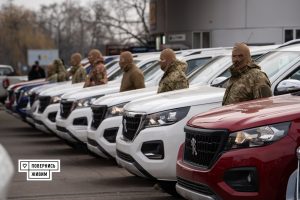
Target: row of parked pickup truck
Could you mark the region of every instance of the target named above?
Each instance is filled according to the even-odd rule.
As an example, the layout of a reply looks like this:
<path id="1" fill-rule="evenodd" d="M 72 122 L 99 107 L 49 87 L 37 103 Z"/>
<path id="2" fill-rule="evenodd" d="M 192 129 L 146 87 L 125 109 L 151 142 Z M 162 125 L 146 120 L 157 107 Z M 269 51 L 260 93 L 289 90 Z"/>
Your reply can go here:
<path id="1" fill-rule="evenodd" d="M 27 122 L 34 127 L 48 134 L 54 134 L 75 148 L 85 148 L 104 159 L 116 159 L 118 164 L 137 176 L 157 181 L 165 191 L 175 195 L 180 195 L 187 199 L 284 199 L 290 195 L 294 196 L 296 190 L 288 189 L 288 180 L 295 180 L 297 165 L 296 149 L 300 144 L 300 93 L 296 93 L 300 88 L 300 41 L 296 40 L 282 45 L 262 46 L 250 47 L 252 58 L 268 76 L 272 85 L 273 97 L 220 107 L 225 89 L 221 88 L 231 75 L 229 69 L 231 65 L 231 48 L 196 49 L 176 52 L 178 59 L 188 63 L 187 74 L 191 88 L 157 94 L 158 83 L 163 74 L 159 66 L 159 53 L 136 55 L 134 61 L 144 73 L 147 88 L 125 92 L 119 92 L 122 73 L 118 65 L 118 58 L 106 64 L 109 80 L 109 84 L 83 89 L 83 83 L 73 84 L 69 82 L 49 84 L 44 80 L 40 80 L 9 86 L 6 107 L 9 112 Z"/>

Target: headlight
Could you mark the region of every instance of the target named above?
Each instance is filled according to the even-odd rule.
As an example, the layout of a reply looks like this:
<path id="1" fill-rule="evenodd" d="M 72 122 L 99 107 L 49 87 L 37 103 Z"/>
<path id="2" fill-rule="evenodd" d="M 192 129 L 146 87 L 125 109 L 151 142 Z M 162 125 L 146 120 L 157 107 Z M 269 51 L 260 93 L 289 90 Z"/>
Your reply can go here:
<path id="1" fill-rule="evenodd" d="M 283 123 L 275 124 L 244 130 L 235 132 L 230 134 L 229 137 L 226 147 L 227 150 L 241 148 L 245 148 L 262 146 L 267 145 L 279 140 L 280 139 L 287 135 L 290 126 L 290 122 L 285 122 Z"/>
<path id="2" fill-rule="evenodd" d="M 23 97 L 28 97 L 29 95 L 29 94 L 26 90 L 23 94 Z"/>
<path id="3" fill-rule="evenodd" d="M 74 105 L 75 105 L 74 109 L 81 108 L 90 107 L 96 99 L 102 96 L 102 95 L 100 96 L 92 97 L 83 99 L 77 100 Z"/>
<path id="4" fill-rule="evenodd" d="M 51 99 L 50 103 L 52 104 L 59 103 L 61 100 L 61 96 L 53 96 L 55 97 L 51 97 Z"/>
<path id="5" fill-rule="evenodd" d="M 182 108 L 174 109 L 151 114 L 146 116 L 144 126 L 144 128 L 154 127 L 161 126 L 171 125 L 179 121 L 185 117 L 189 111 L 190 107 L 184 107 Z"/>
<path id="6" fill-rule="evenodd" d="M 113 117 L 117 116 L 121 116 L 123 114 L 124 110 L 123 107 L 129 102 L 127 102 L 113 106 L 109 107 L 107 110 L 107 112 L 105 118 Z"/>

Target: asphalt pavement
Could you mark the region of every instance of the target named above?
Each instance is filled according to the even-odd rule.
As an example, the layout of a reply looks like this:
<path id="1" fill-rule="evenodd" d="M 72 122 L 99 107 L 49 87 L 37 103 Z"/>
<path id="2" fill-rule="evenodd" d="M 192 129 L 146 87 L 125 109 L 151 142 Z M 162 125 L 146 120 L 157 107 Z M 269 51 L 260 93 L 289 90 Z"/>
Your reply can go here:
<path id="1" fill-rule="evenodd" d="M 6 149 L 10 155 L 13 161 L 15 169 L 15 173 L 8 195 L 8 199 L 27 200 L 54 200 L 58 199 L 69 200 L 90 200 L 95 199 L 108 200 L 131 199 L 136 200 L 140 199 L 155 200 L 165 200 L 178 199 L 154 187 L 155 183 L 148 180 L 137 177 L 127 172 L 125 169 L 118 167 L 115 161 L 98 158 L 88 154 L 81 150 L 76 150 L 66 144 L 57 137 L 43 133 L 31 127 L 26 123 L 7 113 L 2 106 L 0 109 L 0 142 Z M 52 181 L 26 181 L 26 173 L 22 173 L 18 172 L 18 159 L 59 159 L 61 171 L 52 174 Z"/>

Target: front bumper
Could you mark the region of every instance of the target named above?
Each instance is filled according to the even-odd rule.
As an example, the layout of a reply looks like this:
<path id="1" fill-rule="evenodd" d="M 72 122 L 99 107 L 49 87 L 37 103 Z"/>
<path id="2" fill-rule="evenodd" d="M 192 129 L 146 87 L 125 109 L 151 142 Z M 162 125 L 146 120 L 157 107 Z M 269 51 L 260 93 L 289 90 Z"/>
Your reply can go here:
<path id="1" fill-rule="evenodd" d="M 92 112 L 89 106 L 86 108 L 82 108 L 73 110 L 67 118 L 62 118 L 59 113 L 56 118 L 56 131 L 58 135 L 67 140 L 71 142 L 80 143 L 87 143 L 87 130 L 88 124 L 91 120 L 92 116 Z M 74 121 L 78 119 L 83 119 L 83 118 L 87 121 L 87 125 L 74 125 Z M 57 127 L 61 128 L 59 129 L 61 130 L 57 130 Z M 57 111 L 60 112 L 60 111 L 61 110 Z"/>
<path id="2" fill-rule="evenodd" d="M 176 165 L 177 155 L 179 148 L 180 144 L 184 143 L 184 136 L 183 128 L 188 118 L 187 118 L 169 126 L 164 126 L 158 127 L 148 128 L 141 130 L 137 137 L 132 141 L 127 141 L 123 139 L 122 129 L 122 125 L 120 126 L 117 137 L 116 142 L 117 156 L 116 158 L 118 163 L 129 171 L 139 176 L 142 173 L 145 177 L 168 181 L 176 181 Z M 164 155 L 162 159 L 149 159 L 142 151 L 142 147 L 145 142 L 151 142 L 156 141 L 162 142 L 163 146 Z M 135 166 L 135 169 L 132 167 Z"/>
<path id="3" fill-rule="evenodd" d="M 176 185 L 176 189 L 179 194 L 186 199 L 191 200 L 216 200 L 216 199 L 210 196 L 198 193 L 183 187 L 177 184 Z"/>
<path id="4" fill-rule="evenodd" d="M 58 111 L 59 107 L 60 104 L 56 103 L 57 104 L 51 104 L 47 106 L 47 107 L 42 114 L 40 120 L 42 123 L 50 132 L 55 133 L 56 129 L 56 124 L 55 117 Z M 50 117 L 51 116 L 53 117 Z"/>
<path id="5" fill-rule="evenodd" d="M 35 112 L 37 112 L 38 102 L 39 101 L 35 101 L 31 106 L 32 107 L 27 106 L 26 111 L 27 115 L 26 113 L 26 122 L 33 126 L 35 126 L 34 115 Z"/>
<path id="6" fill-rule="evenodd" d="M 274 200 L 284 199 L 287 186 L 287 182 L 290 175 L 296 168 L 296 161 L 295 150 L 297 146 L 293 140 L 288 136 L 272 144 L 262 147 L 240 149 L 228 151 L 222 154 L 210 169 L 204 169 L 189 163 L 181 158 L 177 161 L 177 177 L 178 175 L 177 189 L 178 193 L 188 199 L 192 199 L 195 194 L 200 196 L 204 195 L 214 199 L 225 199 L 236 200 L 240 199 L 251 200 L 263 199 Z M 225 178 L 226 173 L 232 170 L 242 169 L 246 169 L 249 168 L 254 168 L 257 172 L 257 190 L 251 192 L 245 190 L 243 191 L 235 189 Z M 190 184 L 182 184 L 180 180 L 186 181 Z M 206 188 L 206 190 L 198 190 L 202 187 Z M 244 184 L 239 185 L 240 189 Z M 211 193 L 211 195 L 206 194 Z"/>
<path id="7" fill-rule="evenodd" d="M 113 135 L 109 137 L 115 139 L 115 138 L 119 128 L 122 122 L 122 116 L 118 116 L 116 117 L 112 117 L 104 119 L 96 130 L 90 127 L 89 125 L 88 132 L 88 148 L 95 153 L 105 158 L 115 158 L 116 156 L 116 145 L 115 140 L 107 138 L 107 133 L 113 133 Z"/>
<path id="8" fill-rule="evenodd" d="M 51 132 L 44 124 L 41 120 L 41 119 L 43 115 L 43 113 L 36 112 L 33 114 L 34 124 L 35 128 L 36 128 L 41 131 L 45 133 L 50 134 Z"/>

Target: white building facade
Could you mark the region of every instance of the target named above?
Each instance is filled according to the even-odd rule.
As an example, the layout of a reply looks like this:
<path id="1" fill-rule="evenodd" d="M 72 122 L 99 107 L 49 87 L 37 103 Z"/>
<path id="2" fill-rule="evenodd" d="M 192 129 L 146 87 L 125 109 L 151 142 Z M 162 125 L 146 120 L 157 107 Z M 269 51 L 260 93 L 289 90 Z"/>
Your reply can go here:
<path id="1" fill-rule="evenodd" d="M 162 45 L 176 49 L 230 46 L 237 42 L 245 42 L 252 45 L 279 44 L 294 39 L 300 38 L 300 0 L 207 0 L 150 0 L 150 27 L 152 35 L 156 38 L 156 44 L 157 48 L 163 47 Z"/>

